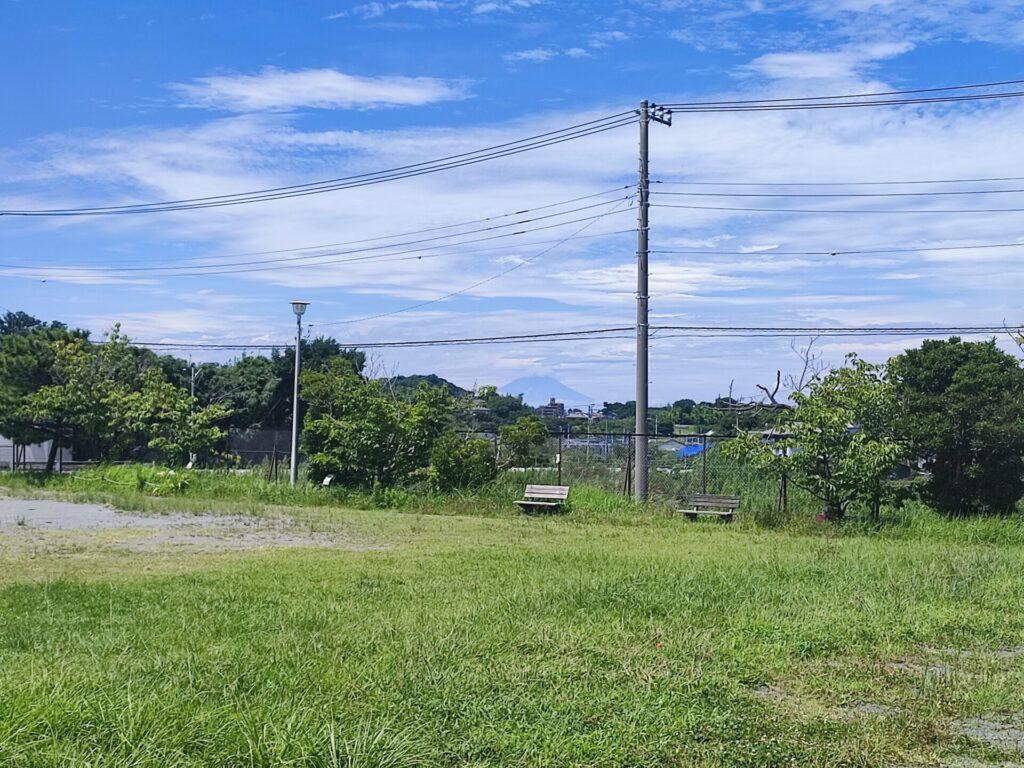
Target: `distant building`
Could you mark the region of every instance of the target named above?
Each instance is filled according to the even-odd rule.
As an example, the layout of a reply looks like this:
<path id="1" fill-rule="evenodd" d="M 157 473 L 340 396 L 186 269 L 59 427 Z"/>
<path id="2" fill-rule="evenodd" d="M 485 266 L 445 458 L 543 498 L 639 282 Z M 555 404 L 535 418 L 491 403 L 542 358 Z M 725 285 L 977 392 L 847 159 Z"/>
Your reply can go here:
<path id="1" fill-rule="evenodd" d="M 560 418 L 565 416 L 565 407 L 563 403 L 556 401 L 554 397 L 552 397 L 547 405 L 542 406 L 538 409 L 540 416 L 547 418 Z"/>
<path id="2" fill-rule="evenodd" d="M 584 419 L 588 418 L 587 413 L 582 410 L 578 408 L 570 408 L 566 414 L 566 418 L 575 419 Z"/>
<path id="3" fill-rule="evenodd" d="M 51 445 L 51 441 L 28 445 L 14 443 L 11 439 L 0 435 L 0 469 L 31 468 L 45 467 L 48 458 Z M 56 455 L 56 464 L 70 463 L 74 460 L 70 449 L 60 447 Z"/>

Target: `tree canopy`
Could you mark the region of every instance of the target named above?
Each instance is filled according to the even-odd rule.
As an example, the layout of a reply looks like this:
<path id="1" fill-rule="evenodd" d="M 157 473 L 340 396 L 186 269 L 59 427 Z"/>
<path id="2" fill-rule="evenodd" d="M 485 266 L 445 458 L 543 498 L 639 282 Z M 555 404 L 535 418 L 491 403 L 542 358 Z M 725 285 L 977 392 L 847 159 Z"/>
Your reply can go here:
<path id="1" fill-rule="evenodd" d="M 900 433 L 905 436 L 913 454 L 923 459 L 930 476 L 925 488 L 926 499 L 938 510 L 949 515 L 959 516 L 983 513 L 1008 513 L 1014 509 L 1024 490 L 1024 372 L 1015 358 L 998 349 L 995 342 L 967 342 L 955 337 L 943 341 L 930 340 L 890 361 L 889 370 L 897 401 Z"/>

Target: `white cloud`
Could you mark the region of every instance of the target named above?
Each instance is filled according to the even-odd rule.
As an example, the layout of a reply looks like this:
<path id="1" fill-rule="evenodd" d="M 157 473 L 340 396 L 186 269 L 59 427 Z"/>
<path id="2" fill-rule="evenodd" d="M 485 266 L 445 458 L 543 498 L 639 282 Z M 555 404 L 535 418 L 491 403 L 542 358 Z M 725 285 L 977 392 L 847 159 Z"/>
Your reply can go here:
<path id="1" fill-rule="evenodd" d="M 602 48 L 607 47 L 612 44 L 625 41 L 629 39 L 629 35 L 621 30 L 611 30 L 592 34 L 589 39 L 589 44 L 591 48 Z"/>
<path id="2" fill-rule="evenodd" d="M 681 324 L 752 325 L 1015 322 L 1021 314 L 1016 263 L 1024 248 L 822 257 L 796 253 L 1020 241 L 1015 214 L 903 215 L 767 214 L 652 208 L 652 215 L 652 310 Z M 212 337 L 243 338 L 272 332 L 284 340 L 289 332 L 286 301 L 300 290 L 314 301 L 309 318 L 312 325 L 387 312 L 463 290 L 464 294 L 390 317 L 314 330 L 350 341 L 509 333 L 631 324 L 635 279 L 632 235 L 571 240 L 545 254 L 545 248 L 582 226 L 578 225 L 446 250 L 434 259 L 330 264 L 327 256 L 307 262 L 317 266 L 172 281 L 173 297 L 152 303 L 157 325 L 141 326 L 150 339 L 184 331 L 169 318 L 185 290 L 216 289 L 209 297 L 233 296 L 283 307 L 281 319 L 245 305 L 250 321 L 227 301 L 189 326 Z M 635 172 L 635 130 L 626 128 L 499 161 L 353 191 L 260 204 L 141 218 L 50 223 L 11 221 L 0 236 L 23 230 L 41 245 L 64 231 L 78 243 L 105 236 L 123 241 L 121 258 L 151 259 L 145 243 L 167 239 L 189 245 L 189 255 L 234 254 L 371 238 L 514 211 L 632 183 Z M 248 115 L 208 121 L 196 127 L 68 137 L 37 145 L 47 163 L 30 171 L 7 159 L 14 176 L 37 188 L 36 208 L 51 194 L 65 205 L 94 201 L 97 188 L 121 191 L 110 203 L 179 198 L 277 186 L 406 164 L 499 144 L 566 125 L 564 114 L 555 112 L 504 124 L 394 130 L 305 130 L 289 115 Z M 785 114 L 687 116 L 686 127 L 651 131 L 657 180 L 806 182 L 1005 176 L 1008 168 L 1024 167 L 1024 153 L 1015 139 L 1024 106 L 1012 102 L 982 106 Z M 787 341 L 701 340 L 659 338 L 652 368 L 655 395 L 707 394 L 736 377 L 738 393 L 776 369 L 788 356 Z M 572 369 L 585 389 L 626 395 L 631 373 L 627 353 L 610 369 L 594 360 L 620 342 L 536 345 L 517 364 L 534 371 Z M 395 352 L 405 372 L 437 371 L 467 384 L 496 375 L 492 348 Z M 136 286 L 96 287 L 97 300 L 134 307 Z M 586 235 L 630 228 L 635 211 L 597 223 Z M 683 363 L 714 352 L 716 365 L 696 373 Z M 942 202 L 942 208 L 1001 207 L 969 199 Z M 928 203 L 897 198 L 872 204 L 919 209 Z M 581 123 L 615 110 L 607 106 L 573 115 Z M 77 245 L 52 252 L 74 264 Z M 525 265 L 501 278 L 470 287 L 518 263 Z M 712 250 L 712 254 L 657 253 L 661 250 Z M 822 207 L 851 208 L 855 203 L 838 201 Z M 656 184 L 655 192 L 688 189 Z M 655 206 L 674 200 L 655 193 Z M 109 270 L 101 278 L 130 279 Z M 861 341 L 835 342 L 855 350 Z M 18 251 L 4 238 L 4 252 Z"/>
<path id="3" fill-rule="evenodd" d="M 541 4 L 546 0 L 490 0 L 483 2 L 477 2 L 473 4 L 472 11 L 475 14 L 487 14 L 497 12 L 511 12 L 532 7 Z"/>
<path id="4" fill-rule="evenodd" d="M 385 76 L 368 77 L 347 74 L 333 69 L 312 69 L 288 71 L 267 67 L 255 75 L 218 75 L 199 78 L 191 83 L 175 84 L 170 87 L 182 98 L 183 105 L 236 112 L 280 111 L 306 107 L 311 108 L 359 109 L 386 106 L 417 106 L 467 98 L 467 83 L 428 77 Z"/>
<path id="5" fill-rule="evenodd" d="M 523 61 L 535 63 L 542 63 L 550 60 L 559 55 L 558 52 L 548 48 L 535 48 L 515 52 L 507 55 L 505 58 L 507 62 L 516 62 Z"/>
<path id="6" fill-rule="evenodd" d="M 914 47 L 908 42 L 880 43 L 851 45 L 835 51 L 801 51 L 765 54 L 745 65 L 744 70 L 758 73 L 773 79 L 811 79 L 846 80 L 857 76 L 867 69 L 878 64 L 882 60 L 889 59 L 907 52 Z"/>

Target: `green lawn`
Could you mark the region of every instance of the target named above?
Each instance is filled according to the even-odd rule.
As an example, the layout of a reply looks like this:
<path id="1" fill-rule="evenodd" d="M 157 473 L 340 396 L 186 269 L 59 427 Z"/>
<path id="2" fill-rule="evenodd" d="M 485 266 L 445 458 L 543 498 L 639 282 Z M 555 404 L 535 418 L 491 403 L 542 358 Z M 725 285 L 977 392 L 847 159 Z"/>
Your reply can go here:
<path id="1" fill-rule="evenodd" d="M 297 548 L 241 552 L 129 551 L 104 538 L 29 550 L 0 549 L 0 765 L 5 766 L 709 766 L 887 766 L 955 764 L 954 755 L 990 760 L 1015 756 L 954 733 L 959 718 L 1024 711 L 1024 655 L 986 653 L 1024 643 L 1024 562 L 1020 547 L 949 526 L 889 536 L 790 532 L 652 518 L 636 525 L 567 519 L 480 518 L 321 508 L 294 511 L 320 530 L 340 531 L 361 545 L 342 549 Z"/>

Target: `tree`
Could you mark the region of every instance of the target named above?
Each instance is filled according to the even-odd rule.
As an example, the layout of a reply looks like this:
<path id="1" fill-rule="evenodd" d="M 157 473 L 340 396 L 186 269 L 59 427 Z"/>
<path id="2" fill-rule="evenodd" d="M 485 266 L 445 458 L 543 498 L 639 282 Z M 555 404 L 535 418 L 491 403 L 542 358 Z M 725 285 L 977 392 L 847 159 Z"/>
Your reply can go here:
<path id="1" fill-rule="evenodd" d="M 347 360 L 339 357 L 330 361 L 326 371 L 307 371 L 302 378 L 303 397 L 308 406 L 304 426 L 302 444 L 309 466 L 310 475 L 315 481 L 333 473 L 339 482 L 353 486 L 394 486 L 408 480 L 415 471 L 426 468 L 434 444 L 450 425 L 453 402 L 445 389 L 421 384 L 411 401 L 397 400 L 385 394 L 381 380 L 367 381 L 357 374 Z"/>
<path id="2" fill-rule="evenodd" d="M 302 371 L 324 373 L 338 360 L 342 361 L 343 367 L 359 375 L 363 374 L 366 363 L 366 354 L 355 349 L 343 348 L 336 340 L 326 337 L 319 337 L 310 341 L 302 340 L 300 360 Z M 268 428 L 279 428 L 291 424 L 294 375 L 294 349 L 288 348 L 282 353 L 275 352 L 270 358 L 276 378 L 275 388 L 268 411 L 261 425 Z M 299 421 L 303 421 L 306 406 L 303 398 L 300 398 Z"/>
<path id="3" fill-rule="evenodd" d="M 931 474 L 924 488 L 925 498 L 941 513 L 953 516 L 1012 512 L 1024 491 L 1024 375 L 1016 359 L 998 349 L 994 342 L 965 342 L 955 336 L 945 341 L 930 340 L 890 361 L 889 371 L 900 411 L 899 427 L 914 455 L 924 459 L 926 468 Z"/>
<path id="4" fill-rule="evenodd" d="M 104 344 L 95 346 L 82 337 L 54 343 L 53 382 L 29 394 L 22 409 L 23 417 L 35 424 L 46 425 L 64 440 L 69 430 L 74 438 L 85 440 L 100 458 L 120 458 L 131 443 L 131 435 L 125 425 L 125 394 L 138 385 L 138 372 L 126 337 L 115 327 Z"/>
<path id="5" fill-rule="evenodd" d="M 892 388 L 884 379 L 884 369 L 850 355 L 846 365 L 810 383 L 804 391 L 792 393 L 795 408 L 782 414 L 781 424 L 790 436 L 778 442 L 768 444 L 757 433 L 747 433 L 725 443 L 721 449 L 725 455 L 749 461 L 761 469 L 780 476 L 784 475 L 823 501 L 827 518 L 841 519 L 851 503 L 859 501 L 877 505 L 883 484 L 899 461 L 902 449 L 893 432 L 895 405 Z"/>
<path id="6" fill-rule="evenodd" d="M 436 441 L 430 454 L 429 479 L 432 490 L 443 492 L 457 489 L 478 487 L 495 478 L 497 470 L 494 446 L 490 441 L 478 438 L 465 439 L 450 431 Z"/>
<path id="7" fill-rule="evenodd" d="M 46 323 L 22 311 L 14 312 L 6 311 L 0 318 L 0 336 L 11 334 L 23 334 L 29 331 L 48 328 L 55 329 L 63 329 L 67 328 L 60 322 Z"/>
<path id="8" fill-rule="evenodd" d="M 124 396 L 126 430 L 142 435 L 147 447 L 155 451 L 161 463 L 168 465 L 178 465 L 190 460 L 193 456 L 200 459 L 210 457 L 226 435 L 216 424 L 230 416 L 230 409 L 217 405 L 197 407 L 196 399 L 186 390 L 167 381 L 159 368 L 151 368 L 143 374 L 141 388 Z"/>
<path id="9" fill-rule="evenodd" d="M 513 424 L 502 426 L 500 431 L 501 441 L 508 451 L 508 465 L 521 467 L 530 466 L 540 459 L 548 437 L 547 427 L 538 417 L 530 415 L 518 417 Z"/>
<path id="10" fill-rule="evenodd" d="M 67 330 L 62 324 L 46 324 L 31 318 L 12 319 L 9 313 L 4 319 L 3 331 L 0 335 L 0 433 L 20 443 L 28 444 L 53 439 L 48 460 L 48 469 L 52 469 L 62 435 L 58 425 L 33 419 L 26 409 L 28 396 L 43 387 L 54 383 L 55 346 L 59 343 L 66 343 L 77 337 L 85 338 L 84 332 Z"/>

